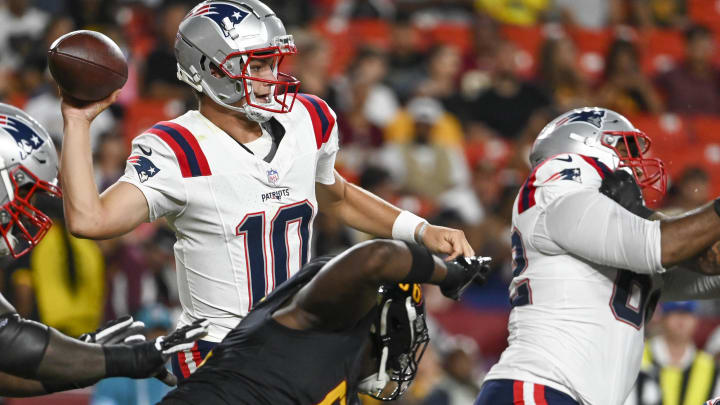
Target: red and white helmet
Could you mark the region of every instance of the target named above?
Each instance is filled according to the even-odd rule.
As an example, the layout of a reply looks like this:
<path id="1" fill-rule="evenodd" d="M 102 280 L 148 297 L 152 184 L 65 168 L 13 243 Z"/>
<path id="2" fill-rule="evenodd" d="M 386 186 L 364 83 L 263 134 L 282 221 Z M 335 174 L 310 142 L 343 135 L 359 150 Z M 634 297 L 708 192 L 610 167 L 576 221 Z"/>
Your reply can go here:
<path id="1" fill-rule="evenodd" d="M 57 185 L 58 165 L 58 156 L 52 140 L 46 130 L 26 113 L 19 109 L 0 102 L 0 255 L 12 255 L 15 259 L 26 253 L 43 238 L 53 223 L 48 216 L 32 204 L 36 193 L 45 192 L 56 197 L 61 197 L 61 192 Z"/>
<path id="2" fill-rule="evenodd" d="M 257 0 L 208 0 L 199 4 L 191 10 L 180 24 L 175 44 L 175 53 L 177 61 L 178 78 L 226 108 L 245 113 L 249 118 L 259 122 L 267 121 L 273 113 L 285 113 L 291 111 L 299 86 L 299 81 L 290 75 L 279 72 L 279 66 L 284 57 L 298 53 L 291 35 L 287 34 L 281 21 L 268 6 Z M 253 60 L 271 61 L 272 79 L 257 77 L 248 69 Z M 261 102 L 254 94 L 253 83 L 266 83 L 271 85 L 270 102 Z M 242 100 L 246 101 L 241 106 L 233 105 Z"/>
<path id="3" fill-rule="evenodd" d="M 653 189 L 664 194 L 667 183 L 667 175 L 661 159 L 646 157 L 651 145 L 651 139 L 643 132 L 632 125 L 628 119 L 616 112 L 608 109 L 595 107 L 585 107 L 564 113 L 546 125 L 534 142 L 530 156 L 530 164 L 534 167 L 552 156 L 563 153 L 574 153 L 596 158 L 612 170 L 627 168 L 631 171 L 640 187 Z"/>

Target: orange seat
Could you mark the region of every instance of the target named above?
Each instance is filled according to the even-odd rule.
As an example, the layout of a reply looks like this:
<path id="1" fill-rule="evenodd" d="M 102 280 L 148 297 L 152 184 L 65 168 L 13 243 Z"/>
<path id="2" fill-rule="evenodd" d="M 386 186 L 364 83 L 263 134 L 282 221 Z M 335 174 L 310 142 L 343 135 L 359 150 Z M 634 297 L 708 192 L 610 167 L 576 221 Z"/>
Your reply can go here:
<path id="1" fill-rule="evenodd" d="M 687 0 L 688 13 L 691 20 L 696 23 L 706 25 L 716 29 L 720 29 L 720 3 L 716 0 Z"/>
<path id="2" fill-rule="evenodd" d="M 504 25 L 501 29 L 502 36 L 516 45 L 519 50 L 519 70 L 522 75 L 526 77 L 532 76 L 535 72 L 537 68 L 540 47 L 545 39 L 545 36 L 540 26 L 523 27 L 519 26 Z"/>
<path id="3" fill-rule="evenodd" d="M 355 54 L 355 44 L 352 39 L 348 27 L 340 30 L 335 30 L 328 24 L 328 20 L 324 19 L 320 19 L 313 22 L 310 26 L 313 32 L 325 40 L 330 48 L 330 58 L 332 62 L 330 65 L 330 76 L 336 76 L 343 73 L 352 60 Z M 302 48 L 298 50 L 302 53 Z"/>
<path id="4" fill-rule="evenodd" d="M 580 61 L 579 67 L 592 78 L 597 78 L 603 73 L 605 66 L 605 56 L 609 46 L 613 39 L 613 33 L 609 30 L 591 30 L 575 28 L 570 30 L 569 34 L 576 44 Z"/>
<path id="5" fill-rule="evenodd" d="M 473 49 L 473 33 L 470 26 L 463 24 L 439 24 L 429 29 L 421 30 L 421 34 L 428 36 L 433 44 L 445 44 L 457 47 L 462 53 L 467 54 Z"/>
<path id="6" fill-rule="evenodd" d="M 685 167 L 688 162 L 687 153 L 679 153 L 677 152 L 688 148 L 690 144 L 689 129 L 689 124 L 680 116 L 673 114 L 666 114 L 662 115 L 637 115 L 628 117 L 635 127 L 641 130 L 647 134 L 651 140 L 650 156 L 662 159 L 665 164 L 667 169 L 671 176 L 679 174 Z"/>
<path id="7" fill-rule="evenodd" d="M 174 114 L 182 111 L 174 111 L 171 102 L 164 100 L 147 99 L 138 101 L 129 105 L 126 110 L 125 116 L 123 133 L 125 139 L 128 144 L 137 136 L 158 122 L 175 118 Z"/>
<path id="8" fill-rule="evenodd" d="M 386 21 L 374 19 L 361 19 L 357 20 L 354 20 L 350 23 L 349 32 L 354 43 L 359 47 L 366 46 L 378 46 L 385 49 L 389 48 L 391 37 L 391 27 Z"/>
<path id="9" fill-rule="evenodd" d="M 644 71 L 652 75 L 664 72 L 670 69 L 684 59 L 685 53 L 685 44 L 683 36 L 680 31 L 670 30 L 650 30 L 640 34 L 640 44 L 643 51 L 642 58 L 642 66 Z"/>
<path id="10" fill-rule="evenodd" d="M 720 158 L 720 118 L 712 116 L 697 116 L 692 118 L 691 122 L 692 128 L 691 133 L 691 137 L 694 142 L 691 146 L 694 150 L 692 154 L 697 155 L 697 162 L 694 164 L 705 169 L 710 176 L 711 182 L 711 193 L 716 196 L 720 191 Z"/>
<path id="11" fill-rule="evenodd" d="M 712 116 L 696 116 L 691 119 L 691 130 L 692 139 L 702 142 L 720 142 L 720 117 Z"/>

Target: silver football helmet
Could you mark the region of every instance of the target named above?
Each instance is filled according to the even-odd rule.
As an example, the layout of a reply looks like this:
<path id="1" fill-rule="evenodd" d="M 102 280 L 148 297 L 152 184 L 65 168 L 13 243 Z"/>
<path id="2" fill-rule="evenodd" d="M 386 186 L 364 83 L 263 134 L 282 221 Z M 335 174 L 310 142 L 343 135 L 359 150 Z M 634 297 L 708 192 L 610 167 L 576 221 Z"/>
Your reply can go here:
<path id="1" fill-rule="evenodd" d="M 292 76 L 279 72 L 279 66 L 285 56 L 297 53 L 292 35 L 287 34 L 282 22 L 269 7 L 257 0 L 208 0 L 199 4 L 191 10 L 180 24 L 175 43 L 178 78 L 209 97 L 215 102 L 229 109 L 245 113 L 249 118 L 259 122 L 268 121 L 273 113 L 286 113 L 292 109 L 300 82 Z M 249 68 L 252 61 L 259 61 L 270 64 L 273 78 L 253 76 Z M 253 90 L 253 82 L 271 84 L 270 99 L 267 103 L 258 100 Z M 241 106 L 232 105 L 242 100 L 246 101 Z"/>
<path id="2" fill-rule="evenodd" d="M 585 107 L 564 113 L 545 126 L 536 139 L 530 152 L 530 164 L 534 168 L 552 156 L 564 153 L 573 153 L 596 158 L 612 170 L 625 167 L 634 175 L 640 187 L 648 187 L 664 193 L 667 185 L 667 176 L 661 159 L 645 157 L 652 142 L 647 135 L 632 125 L 627 118 L 612 110 L 596 107 Z"/>
<path id="3" fill-rule="evenodd" d="M 54 144 L 46 130 L 37 122 L 22 110 L 9 105 L 0 103 L 0 233 L 2 237 L 0 241 L 0 255 L 11 255 L 16 258 L 26 253 L 44 237 L 52 224 L 50 218 L 33 205 L 33 198 L 37 192 L 45 192 L 60 198 L 62 193 L 57 185 L 58 165 L 58 157 Z"/>

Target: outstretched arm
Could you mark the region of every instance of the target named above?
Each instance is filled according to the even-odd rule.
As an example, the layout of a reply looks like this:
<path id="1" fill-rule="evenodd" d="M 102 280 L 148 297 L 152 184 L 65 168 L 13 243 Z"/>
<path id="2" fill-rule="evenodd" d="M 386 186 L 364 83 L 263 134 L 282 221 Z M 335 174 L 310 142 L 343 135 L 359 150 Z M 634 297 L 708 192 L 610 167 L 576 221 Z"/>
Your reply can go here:
<path id="1" fill-rule="evenodd" d="M 15 312 L 11 305 L 0 296 L 0 345 L 5 353 L 0 358 L 0 396 L 31 396 L 87 386 L 92 384 L 105 377 L 120 376 L 143 378 L 153 376 L 165 362 L 170 354 L 189 347 L 206 333 L 207 321 L 187 326 L 166 337 L 133 345 L 117 344 L 102 345 L 73 339 L 43 324 L 23 319 Z"/>
<path id="2" fill-rule="evenodd" d="M 710 275 L 720 274 L 720 243 L 716 238 L 715 232 L 706 232 L 706 228 L 717 228 L 719 212 L 709 205 L 675 218 L 669 217 L 659 212 L 655 212 L 645 207 L 642 193 L 633 176 L 624 170 L 619 170 L 608 174 L 604 177 L 599 191 L 633 214 L 651 220 L 662 221 L 661 225 L 662 243 L 661 247 L 663 264 L 678 264 L 677 269 L 684 269 Z"/>
<path id="3" fill-rule="evenodd" d="M 369 312 L 376 303 L 378 287 L 386 283 L 427 283 L 439 285 L 446 296 L 457 299 L 468 285 L 477 278 L 484 279 L 488 268 L 482 262 L 474 260 L 463 265 L 453 262 L 445 262 L 429 253 L 425 248 L 396 241 L 386 240 L 373 240 L 355 246 L 327 263 L 314 278 L 297 293 L 290 304 L 274 313 L 274 318 L 286 326 L 296 329 L 342 330 L 353 325 Z"/>
<path id="4" fill-rule="evenodd" d="M 475 253 L 461 230 L 431 225 L 426 226 L 421 235 L 422 222 L 413 225 L 413 229 L 408 232 L 402 232 L 402 217 L 400 223 L 395 223 L 403 211 L 375 195 L 347 181 L 335 171 L 335 181 L 331 184 L 316 183 L 316 192 L 321 209 L 328 211 L 342 220 L 346 225 L 378 237 L 387 238 L 405 239 L 419 241 L 435 253 L 449 255 L 448 261 L 460 256 L 472 257 Z M 399 234 L 409 233 L 407 238 L 399 237 Z"/>

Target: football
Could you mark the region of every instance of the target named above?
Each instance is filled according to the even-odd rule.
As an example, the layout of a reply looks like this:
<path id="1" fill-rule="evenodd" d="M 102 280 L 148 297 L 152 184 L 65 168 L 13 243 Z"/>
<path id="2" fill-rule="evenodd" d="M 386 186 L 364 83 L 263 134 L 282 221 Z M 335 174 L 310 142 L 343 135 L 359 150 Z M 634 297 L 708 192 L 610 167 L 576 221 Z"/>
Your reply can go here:
<path id="1" fill-rule="evenodd" d="M 126 82 L 128 75 L 127 63 L 118 45 L 106 36 L 98 32 L 86 30 L 81 30 L 68 33 L 55 40 L 48 51 L 48 63 L 51 74 L 63 92 L 80 101 L 89 102 L 104 99 L 117 89 L 121 88 Z"/>

